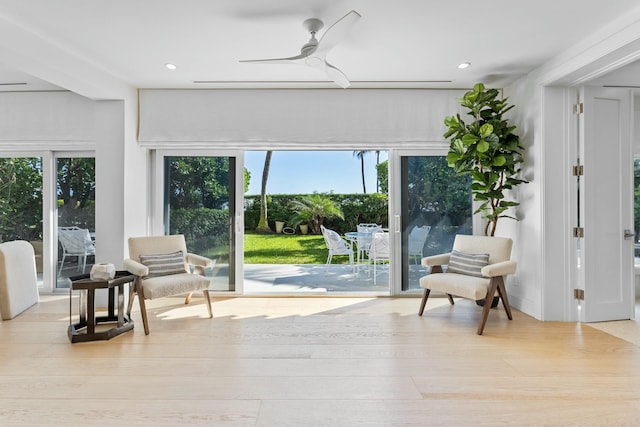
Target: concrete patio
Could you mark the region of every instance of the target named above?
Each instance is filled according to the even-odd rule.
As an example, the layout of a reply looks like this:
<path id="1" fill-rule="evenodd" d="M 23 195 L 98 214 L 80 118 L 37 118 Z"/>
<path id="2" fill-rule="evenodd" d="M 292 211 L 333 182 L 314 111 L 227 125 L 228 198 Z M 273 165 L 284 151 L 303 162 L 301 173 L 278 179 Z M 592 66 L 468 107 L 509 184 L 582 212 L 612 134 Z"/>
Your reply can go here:
<path id="1" fill-rule="evenodd" d="M 279 264 L 245 264 L 244 269 L 244 288 L 245 294 L 275 293 L 299 293 L 320 294 L 333 293 L 366 292 L 388 294 L 389 290 L 389 265 L 380 266 L 376 267 L 377 277 L 374 285 L 373 266 L 362 266 L 354 272 L 349 265 L 338 265 L 312 264 L 301 265 Z M 427 273 L 422 266 L 411 266 L 411 281 L 417 283 L 418 277 Z"/>

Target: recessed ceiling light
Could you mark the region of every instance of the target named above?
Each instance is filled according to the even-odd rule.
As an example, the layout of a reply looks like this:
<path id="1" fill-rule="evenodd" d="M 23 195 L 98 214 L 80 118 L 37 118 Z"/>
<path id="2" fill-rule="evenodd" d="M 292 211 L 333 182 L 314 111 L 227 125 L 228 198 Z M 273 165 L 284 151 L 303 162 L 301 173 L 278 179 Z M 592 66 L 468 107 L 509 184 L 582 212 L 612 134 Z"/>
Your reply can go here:
<path id="1" fill-rule="evenodd" d="M 177 66 L 174 64 L 170 63 L 166 63 L 165 66 L 168 69 L 173 70 L 177 69 Z"/>
<path id="2" fill-rule="evenodd" d="M 471 65 L 470 62 L 463 62 L 462 64 L 461 62 L 458 66 L 459 69 L 463 69 L 467 68 Z"/>

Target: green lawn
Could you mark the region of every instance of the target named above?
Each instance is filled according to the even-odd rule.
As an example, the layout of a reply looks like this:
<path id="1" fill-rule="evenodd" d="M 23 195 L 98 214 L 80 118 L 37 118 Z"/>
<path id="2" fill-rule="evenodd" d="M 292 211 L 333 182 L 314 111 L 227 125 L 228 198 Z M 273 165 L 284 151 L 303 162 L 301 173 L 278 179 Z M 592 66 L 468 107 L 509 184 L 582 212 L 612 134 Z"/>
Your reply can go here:
<path id="1" fill-rule="evenodd" d="M 265 234 L 257 234 L 250 232 L 246 232 L 244 240 L 244 264 L 325 264 L 328 252 L 322 235 L 305 235 Z M 333 264 L 348 263 L 348 257 L 334 257 Z"/>

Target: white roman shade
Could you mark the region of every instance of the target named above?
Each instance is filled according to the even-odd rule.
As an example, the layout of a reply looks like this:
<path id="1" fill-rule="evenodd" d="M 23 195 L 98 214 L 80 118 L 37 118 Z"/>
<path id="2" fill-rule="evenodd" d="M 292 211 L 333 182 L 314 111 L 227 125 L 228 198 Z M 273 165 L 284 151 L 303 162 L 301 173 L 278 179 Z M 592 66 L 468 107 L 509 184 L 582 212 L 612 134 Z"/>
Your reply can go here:
<path id="1" fill-rule="evenodd" d="M 275 148 L 293 145 L 321 143 L 325 148 L 392 143 L 401 146 L 410 146 L 427 142 L 443 142 L 444 117 L 459 112 L 458 100 L 465 91 L 461 90 L 389 89 L 233 89 L 229 90 L 140 90 L 140 119 L 139 140 L 141 145 L 149 147 L 175 146 L 179 143 L 204 143 L 208 146 L 248 147 L 269 145 Z"/>

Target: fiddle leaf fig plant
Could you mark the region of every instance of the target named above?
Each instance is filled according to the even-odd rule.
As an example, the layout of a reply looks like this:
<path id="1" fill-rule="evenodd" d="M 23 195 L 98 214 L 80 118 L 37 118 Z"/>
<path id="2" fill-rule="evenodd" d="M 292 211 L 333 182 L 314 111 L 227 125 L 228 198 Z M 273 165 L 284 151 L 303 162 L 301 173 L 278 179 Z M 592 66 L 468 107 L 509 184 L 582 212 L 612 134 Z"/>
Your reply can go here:
<path id="1" fill-rule="evenodd" d="M 466 92 L 459 101 L 461 106 L 469 110 L 467 114 L 472 118 L 467 124 L 459 114 L 445 118 L 445 124 L 448 129 L 444 135 L 450 142 L 450 148 L 446 158 L 449 166 L 459 175 L 470 174 L 472 179 L 471 189 L 474 201 L 481 203 L 474 213 L 480 213 L 487 222 L 485 228 L 485 235 L 494 236 L 499 218 L 518 219 L 506 212 L 511 208 L 517 206 L 519 202 L 507 200 L 505 192 L 517 186 L 529 182 L 518 178 L 523 160 L 524 147 L 520 144 L 518 135 L 514 133 L 516 126 L 512 126 L 502 116 L 515 106 L 507 103 L 508 98 L 500 99 L 498 89 L 486 89 L 483 83 L 476 83 L 471 91 Z"/>

